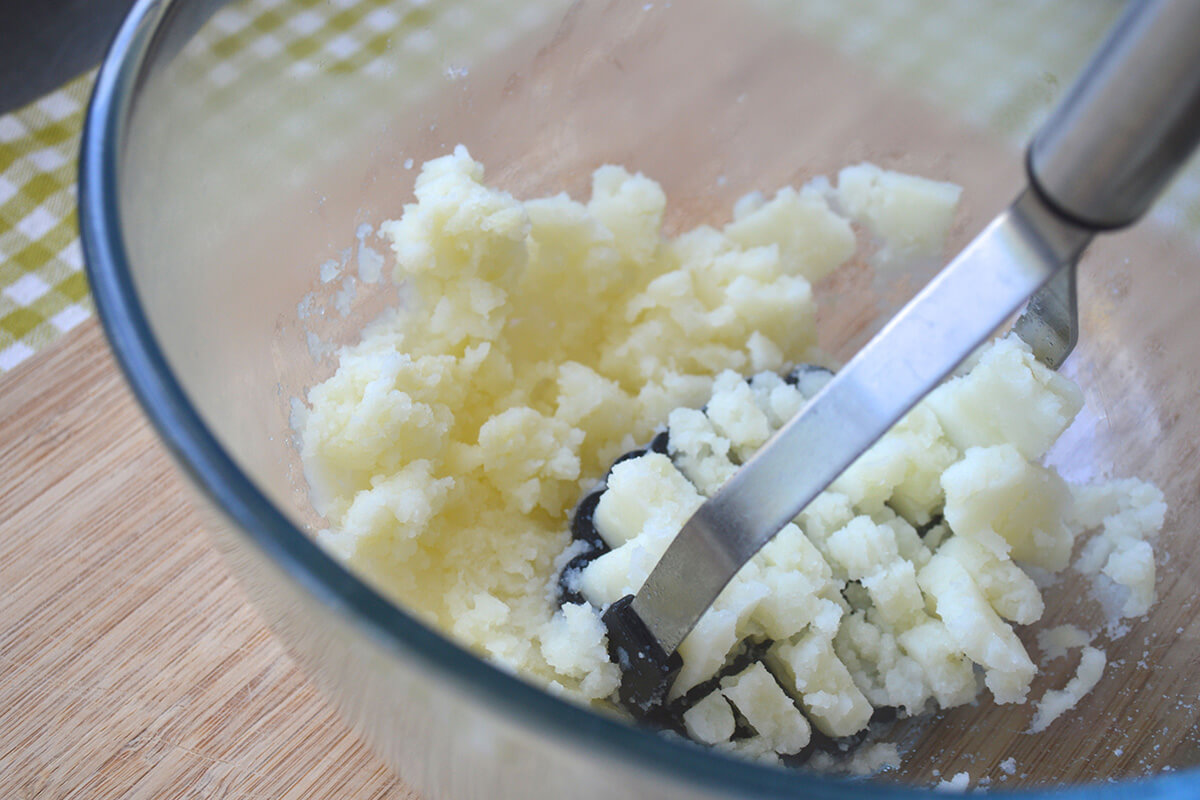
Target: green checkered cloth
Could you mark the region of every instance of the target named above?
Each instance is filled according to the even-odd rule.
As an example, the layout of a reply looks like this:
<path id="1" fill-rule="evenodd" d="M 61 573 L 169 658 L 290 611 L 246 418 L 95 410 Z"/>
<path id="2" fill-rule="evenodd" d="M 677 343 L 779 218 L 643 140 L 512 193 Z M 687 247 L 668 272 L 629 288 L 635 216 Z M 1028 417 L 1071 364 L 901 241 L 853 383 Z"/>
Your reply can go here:
<path id="1" fill-rule="evenodd" d="M 563 0 L 522 3 L 506 0 L 248 0 L 231 4 L 214 15 L 180 53 L 176 81 L 185 88 L 172 111 L 212 131 L 214 142 L 228 135 L 230 120 L 287 128 L 293 135 L 293 147 L 248 147 L 222 156 L 247 158 L 249 164 L 223 163 L 218 171 L 235 176 L 252 174 L 253 162 L 272 159 L 296 166 L 288 171 L 297 185 L 341 156 L 354 139 L 345 134 L 365 125 L 360 94 L 386 89 L 394 102 L 402 91 L 409 100 L 435 90 L 465 71 L 465 63 L 500 49 L 565 6 Z M 0 373 L 11 369 L 94 313 L 84 274 L 76 217 L 76 162 L 85 105 L 95 76 L 93 71 L 21 110 L 0 117 Z M 328 76 L 355 73 L 371 80 L 348 81 L 317 108 L 304 107 L 311 99 L 280 88 L 279 75 L 302 87 L 304 77 L 317 73 Z M 247 214 L 259 205 L 254 189 L 238 181 L 239 191 L 228 193 L 228 202 L 245 205 Z M 326 122 L 341 119 L 345 131 L 330 131 Z M 354 113 L 335 114 L 339 103 Z"/>
<path id="2" fill-rule="evenodd" d="M 94 74 L 85 75 L 17 112 L 0 117 L 0 371 L 7 371 L 90 316 L 92 308 L 82 268 L 82 255 L 77 231 L 75 169 L 84 109 Z"/>
<path id="3" fill-rule="evenodd" d="M 436 92 L 469 63 L 508 44 L 561 9 L 562 2 L 527 3 L 516 0 L 246 0 L 218 11 L 183 51 L 179 80 L 188 87 L 175 111 L 214 128 L 257 114 L 276 125 L 295 128 L 297 148 L 260 151 L 243 147 L 246 159 L 284 158 L 299 166 L 290 174 L 299 183 L 322 164 L 307 162 L 340 157 L 338 146 L 351 144 L 349 137 L 323 135 L 321 152 L 312 156 L 314 113 L 271 79 L 254 91 L 256 73 L 291 76 L 356 72 L 365 79 L 348 81 L 328 102 L 354 104 L 355 87 L 373 92 L 372 78 L 391 92 Z M 1065 82 L 1070 80 L 1125 4 L 1116 0 L 1025 0 L 1021 2 L 948 0 L 935 4 L 927 0 L 754 0 L 756 6 L 929 98 L 960 117 L 1019 146 L 1037 126 Z M 10 369 L 93 314 L 84 278 L 75 214 L 75 162 L 85 103 L 94 72 L 19 111 L 0 117 L 0 372 Z M 1200 164 L 1192 164 L 1152 213 L 1162 223 L 1200 231 Z M 666 0 L 633 5 L 653 14 L 672 4 Z M 254 205 L 253 190 L 233 194 L 234 201 Z M 347 113 L 347 124 L 362 127 L 362 119 Z M 401 69 L 406 79 L 399 86 L 390 78 Z M 338 117 L 322 107 L 320 118 Z"/>

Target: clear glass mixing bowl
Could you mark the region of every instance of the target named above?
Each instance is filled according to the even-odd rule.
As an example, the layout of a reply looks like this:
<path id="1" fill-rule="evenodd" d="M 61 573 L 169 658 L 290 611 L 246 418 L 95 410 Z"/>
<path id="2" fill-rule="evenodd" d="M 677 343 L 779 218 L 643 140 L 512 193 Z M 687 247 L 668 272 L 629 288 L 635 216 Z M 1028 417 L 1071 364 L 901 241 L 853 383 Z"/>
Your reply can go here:
<path id="1" fill-rule="evenodd" d="M 292 654 L 400 775 L 431 798 L 817 797 L 886 796 L 966 771 L 974 783 L 1022 790 L 1081 785 L 1100 795 L 1123 793 L 1136 778 L 1147 796 L 1193 797 L 1200 791 L 1196 729 L 1200 628 L 1194 609 L 1200 566 L 1196 552 L 1200 362 L 1200 276 L 1195 271 L 1200 181 L 1186 175 L 1143 227 L 1097 243 L 1081 270 L 1082 342 L 1064 369 L 1084 386 L 1088 408 L 1050 457 L 1070 479 L 1137 474 L 1158 483 L 1172 506 L 1159 550 L 1159 605 L 1126 636 L 1107 645 L 1110 666 L 1097 689 L 1044 735 L 1025 735 L 1031 708 L 982 703 L 896 729 L 909 754 L 901 770 L 858 784 L 748 764 L 640 731 L 569 705 L 489 666 L 395 607 L 309 541 L 315 527 L 289 421 L 293 399 L 333 371 L 331 352 L 397 299 L 394 286 L 362 280 L 378 262 L 367 226 L 398 215 L 421 162 L 463 143 L 490 168 L 489 180 L 523 197 L 567 190 L 582 197 L 594 166 L 624 164 L 662 181 L 669 197 L 668 230 L 725 220 L 733 200 L 747 191 L 798 183 L 862 159 L 963 184 L 965 201 L 951 246 L 964 244 L 1023 183 L 1020 146 L 1120 8 L 1114 3 L 749 2 L 682 0 L 648 2 L 284 0 L 143 0 L 124 25 L 99 76 L 81 153 L 80 213 L 89 273 L 106 332 L 146 412 L 208 503 L 215 539 L 258 607 Z M 842 357 L 851 354 L 937 267 L 875 279 L 859 264 L 822 283 L 821 344 Z M 1047 624 L 1089 617 L 1077 585 L 1066 579 L 1047 591 Z M 1063 685 L 1073 666 L 1060 660 L 1034 688 Z"/>

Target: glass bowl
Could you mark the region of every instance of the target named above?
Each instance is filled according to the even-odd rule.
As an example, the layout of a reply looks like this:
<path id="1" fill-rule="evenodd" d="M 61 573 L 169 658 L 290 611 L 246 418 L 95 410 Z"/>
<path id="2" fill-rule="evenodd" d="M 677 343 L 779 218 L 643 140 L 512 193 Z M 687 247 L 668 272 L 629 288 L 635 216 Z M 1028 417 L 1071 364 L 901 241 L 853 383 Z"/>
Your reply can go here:
<path id="1" fill-rule="evenodd" d="M 202 498 L 216 542 L 264 618 L 304 669 L 402 778 L 431 798 L 878 797 L 906 794 L 961 772 L 992 788 L 1118 796 L 1136 779 L 1146 796 L 1191 797 L 1200 792 L 1196 722 L 1200 692 L 1200 625 L 1193 610 L 1200 565 L 1191 537 L 1199 522 L 1196 399 L 1200 378 L 1200 283 L 1195 272 L 1200 180 L 1189 171 L 1141 227 L 1098 242 L 1081 266 L 1082 341 L 1064 370 L 1082 385 L 1088 406 L 1049 458 L 1071 480 L 1137 475 L 1158 483 L 1172 508 L 1159 547 L 1159 605 L 1107 648 L 1110 665 L 1099 686 L 1047 733 L 1026 736 L 1031 708 L 980 702 L 896 729 L 907 756 L 902 769 L 860 782 L 754 765 L 651 734 L 573 706 L 485 663 L 384 598 L 311 542 L 322 521 L 311 509 L 290 418 L 306 388 L 332 374 L 336 347 L 356 340 L 364 324 L 400 300 L 396 286 L 369 281 L 380 260 L 372 230 L 410 199 L 417 165 L 462 143 L 490 169 L 488 181 L 525 198 L 565 190 L 583 197 L 593 168 L 613 162 L 656 178 L 668 192 L 667 232 L 726 220 L 737 196 L 805 181 L 861 160 L 960 183 L 966 192 L 950 247 L 964 245 L 1023 185 L 1021 145 L 1120 9 L 1117 3 L 733 2 L 682 0 L 648 2 L 287 0 L 143 0 L 125 21 L 100 72 L 82 140 L 79 202 L 88 274 L 110 343 L 147 414 Z M 821 345 L 841 358 L 852 354 L 938 267 L 931 263 L 901 275 L 875 276 L 850 267 L 819 284 Z M 1047 589 L 1047 624 L 1080 617 L 1078 586 L 1067 580 Z M 1072 668 L 1060 661 L 1034 686 L 1061 686 Z"/>

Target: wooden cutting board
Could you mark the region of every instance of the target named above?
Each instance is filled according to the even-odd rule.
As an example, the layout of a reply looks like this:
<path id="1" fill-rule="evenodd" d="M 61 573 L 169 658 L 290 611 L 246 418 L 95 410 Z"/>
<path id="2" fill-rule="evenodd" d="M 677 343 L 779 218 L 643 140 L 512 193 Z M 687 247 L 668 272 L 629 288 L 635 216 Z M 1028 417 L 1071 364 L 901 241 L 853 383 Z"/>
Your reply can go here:
<path id="1" fill-rule="evenodd" d="M 416 798 L 350 733 L 269 636 L 208 544 L 183 484 L 127 391 L 94 320 L 0 381 L 0 799 L 319 798 Z M 1194 348 L 1196 289 L 1179 270 L 1197 261 L 1194 239 L 1140 230 L 1095 246 L 1080 280 L 1085 342 L 1070 368 L 1084 386 L 1091 417 L 1067 447 L 1076 462 L 1157 479 L 1174 505 L 1160 550 L 1171 559 L 1160 580 L 1160 610 L 1108 652 L 1113 664 L 1102 689 L 1042 738 L 1022 735 L 1027 717 L 986 703 L 950 711 L 910 754 L 901 777 L 923 784 L 968 769 L 975 780 L 1001 780 L 1000 762 L 1011 757 L 1033 776 L 1146 775 L 1169 765 L 1200 763 L 1200 721 L 1195 666 L 1200 620 L 1194 609 L 1200 577 L 1196 550 L 1199 428 L 1192 389 L 1200 383 Z M 490 135 L 471 151 L 486 163 L 501 165 L 499 184 L 526 198 L 564 187 L 583 197 L 591 167 L 608 159 L 655 175 L 677 199 L 666 225 L 673 232 L 701 221 L 720 222 L 740 190 L 798 182 L 863 158 L 964 184 L 964 207 L 947 252 L 953 252 L 1014 193 L 1021 180 L 1018 157 L 983 134 L 947 123 L 815 47 L 796 48 L 792 36 L 766 37 L 747 65 L 719 46 L 735 28 L 711 22 L 688 47 L 667 42 L 680 28 L 648 26 L 642 34 L 656 46 L 596 64 L 595 97 L 620 96 L 622 71 L 647 75 L 659 66 L 683 77 L 692 71 L 686 54 L 699 50 L 727 60 L 727 81 L 655 100 L 654 123 L 616 118 L 622 104 L 579 105 L 570 91 L 551 96 L 564 107 L 538 113 L 602 135 L 564 138 L 556 125 L 537 131 L 522 157 L 504 151 L 502 142 L 523 141 L 532 107 L 544 102 L 536 81 L 489 94 L 497 108 L 459 104 L 436 116 L 444 130 L 470 129 L 452 114 L 486 116 Z M 323 209 L 382 207 L 396 184 L 377 178 L 405 158 L 382 150 L 321 197 Z M 822 335 L 852 351 L 876 310 L 865 269 L 843 286 L 835 319 L 821 319 Z M 754 128 L 733 109 L 751 73 L 764 98 L 789 97 L 799 76 L 822 75 L 805 86 L 804 102 L 783 103 Z M 313 263 L 319 225 L 287 237 L 295 253 L 271 253 L 282 264 Z M 238 311 L 270 327 L 300 296 L 272 285 L 280 314 L 250 304 Z M 672 131 L 677 119 L 705 119 L 713 136 L 645 137 L 644 130 Z M 546 75 L 580 51 L 557 37 L 538 57 Z M 1060 584 L 1049 625 L 1068 620 L 1082 592 Z M 1065 684 L 1073 667 L 1060 659 L 1041 679 L 1034 694 Z M 432 155 L 439 147 L 431 127 L 426 141 L 397 135 L 390 141 Z M 882 120 L 893 149 L 880 152 L 862 132 Z M 754 156 L 726 161 L 704 155 L 721 143 Z M 839 116 L 829 96 L 852 92 L 859 102 Z M 294 395 L 306 380 L 288 374 L 282 397 Z M 507 87 L 508 71 L 482 71 Z M 315 271 L 294 271 L 295 280 L 316 280 Z M 598 20 L 575 16 L 580 32 Z"/>
<path id="2" fill-rule="evenodd" d="M 181 479 L 122 380 L 94 319 L 0 380 L 0 799 L 171 800 L 175 798 L 238 799 L 267 798 L 420 800 L 375 758 L 317 693 L 262 625 L 207 540 Z M 1141 764 L 1111 764 L 1123 774 L 1154 772 L 1140 746 L 1172 712 L 1176 683 L 1190 672 L 1177 668 L 1156 699 L 1111 698 L 1110 705 L 1076 713 L 1069 724 L 1087 726 L 1125 717 L 1132 701 L 1146 712 L 1109 732 Z M 997 728 L 970 724 L 974 711 L 960 708 L 966 719 L 946 723 L 966 754 L 986 748 Z M 1195 740 L 1189 736 L 1153 749 L 1163 763 L 1195 763 Z M 1191 600 L 1174 606 L 1165 628 L 1195 639 Z M 1033 738 L 1023 738 L 1018 754 L 1023 767 L 1053 753 Z M 1163 595 L 1194 596 L 1188 575 L 1175 575 Z M 994 752 L 978 761 L 969 754 L 964 766 L 998 762 Z M 917 780 L 931 781 L 917 758 Z M 1170 651 L 1186 660 L 1187 649 Z"/>
<path id="3" fill-rule="evenodd" d="M 0 798 L 7 800 L 221 798 L 417 798 L 347 728 L 273 640 L 209 545 L 182 481 L 121 378 L 94 319 L 0 380 Z"/>

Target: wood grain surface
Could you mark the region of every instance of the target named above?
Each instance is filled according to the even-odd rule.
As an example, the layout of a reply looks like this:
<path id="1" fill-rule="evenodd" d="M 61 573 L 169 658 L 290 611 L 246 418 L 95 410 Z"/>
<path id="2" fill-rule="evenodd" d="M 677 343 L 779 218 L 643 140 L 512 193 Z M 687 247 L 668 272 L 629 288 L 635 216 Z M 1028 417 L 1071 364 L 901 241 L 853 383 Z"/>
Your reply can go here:
<path id="1" fill-rule="evenodd" d="M 271 638 L 207 542 L 184 486 L 117 371 L 95 321 L 90 322 L 0 380 L 0 798 L 30 800 L 141 798 L 338 798 L 417 799 L 351 733 Z M 1118 774 L 1148 774 L 1162 763 L 1196 763 L 1195 736 L 1159 736 L 1165 746 L 1147 747 L 1164 721 L 1193 732 L 1194 706 L 1173 710 L 1180 680 L 1190 680 L 1189 648 L 1156 649 L 1162 659 L 1185 662 L 1160 675 L 1161 692 L 1121 692 L 1073 713 L 1065 725 L 1106 728 L 1101 749 L 1121 746 L 1129 756 L 1106 766 Z M 1002 709 L 986 706 L 956 710 L 941 722 L 946 735 L 921 744 L 904 777 L 928 784 L 930 763 L 948 763 L 992 776 L 1002 755 L 1016 754 L 1023 771 L 1044 762 L 1089 762 L 1096 740 L 1056 737 L 1058 748 L 1005 727 Z M 1155 626 L 1194 642 L 1199 626 L 1190 603 L 1165 603 Z M 1192 596 L 1182 567 L 1160 587 L 1166 597 Z M 1143 636 L 1130 636 L 1130 665 L 1144 683 L 1148 674 L 1134 667 Z M 1177 510 L 1171 531 L 1191 532 Z M 1191 477 L 1171 493 L 1195 491 Z M 1063 664 L 1049 681 L 1065 680 Z M 1126 715 L 1135 705 L 1144 712 L 1136 718 Z"/>
<path id="2" fill-rule="evenodd" d="M 207 541 L 181 480 L 120 377 L 94 320 L 0 380 L 0 799 L 9 800 L 144 798 L 416 798 L 351 733 L 271 638 Z"/>
<path id="3" fill-rule="evenodd" d="M 0 800 L 42 798 L 415 798 L 344 725 L 273 642 L 208 544 L 183 485 L 119 376 L 94 321 L 0 380 Z M 695 30 L 648 22 L 638 35 L 657 44 L 588 62 L 590 106 L 568 91 L 546 98 L 531 75 L 510 84 L 504 69 L 474 71 L 498 85 L 467 104 L 412 116 L 427 138 L 392 130 L 392 152 L 382 146 L 321 193 L 322 216 L 279 237 L 258 231 L 280 264 L 320 264 L 328 231 L 353 231 L 361 208 L 386 218 L 404 198 L 395 179 L 406 158 L 432 156 L 443 146 L 432 130 L 463 131 L 473 115 L 487 117 L 489 135 L 470 146 L 500 185 L 525 198 L 564 188 L 584 197 L 591 168 L 608 160 L 651 173 L 674 199 L 667 229 L 723 220 L 739 192 L 800 182 L 861 159 L 962 183 L 965 203 L 949 247 L 961 247 L 1020 185 L 1019 158 L 999 141 L 931 113 L 817 48 L 798 48 L 788 33 L 745 31 L 741 55 L 721 47 L 735 21 Z M 980 702 L 913 724 L 904 769 L 890 777 L 927 785 L 960 772 L 1010 788 L 1045 782 L 1143 776 L 1200 762 L 1199 557 L 1194 538 L 1200 523 L 1200 419 L 1194 412 L 1200 377 L 1200 284 L 1183 276 L 1198 259 L 1195 236 L 1169 236 L 1148 227 L 1096 244 L 1080 274 L 1084 338 L 1065 371 L 1083 386 L 1088 405 L 1081 422 L 1056 451 L 1055 461 L 1073 481 L 1138 474 L 1161 485 L 1172 507 L 1160 548 L 1159 608 L 1118 641 L 1102 641 L 1110 660 L 1102 684 L 1042 736 L 1025 735 L 1032 709 Z M 175 294 L 197 309 L 221 308 L 243 316 L 225 324 L 239 333 L 229 348 L 203 347 L 191 374 L 254 376 L 221 384 L 209 399 L 214 410 L 234 402 L 278 409 L 266 438 L 287 442 L 287 401 L 319 376 L 295 357 L 307 345 L 293 313 L 305 282 L 317 280 L 315 270 L 272 270 L 265 289 L 217 306 L 202 294 L 224 292 L 220 281 Z M 877 308 L 870 277 L 860 268 L 817 289 L 840 300 L 835 314 L 821 314 L 822 343 L 846 356 L 870 334 Z M 698 51 L 724 80 L 627 104 L 621 75 L 666 74 L 686 87 Z M 1048 588 L 1046 626 L 1071 621 L 1096 630 L 1102 621 L 1078 575 Z M 599 20 L 579 16 L 539 52 L 536 70 L 555 75 L 555 60 L 609 49 L 575 47 L 570 36 L 597 36 Z M 242 458 L 286 461 L 260 446 L 265 431 L 217 431 L 249 451 Z M 292 496 L 291 471 L 255 463 L 275 499 Z M 1067 682 L 1075 663 L 1059 659 L 1038 678 L 1032 697 Z M 263 252 L 247 247 L 232 267 L 240 278 Z M 563 124 L 529 128 L 534 112 Z M 669 135 L 685 120 L 702 120 L 681 137 Z M 743 95 L 763 113 L 736 112 Z M 1019 766 L 1012 778 L 999 766 L 1010 758 Z M 360 330 L 340 317 L 343 336 Z M 280 226 L 297 217 L 280 212 Z"/>

